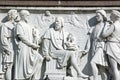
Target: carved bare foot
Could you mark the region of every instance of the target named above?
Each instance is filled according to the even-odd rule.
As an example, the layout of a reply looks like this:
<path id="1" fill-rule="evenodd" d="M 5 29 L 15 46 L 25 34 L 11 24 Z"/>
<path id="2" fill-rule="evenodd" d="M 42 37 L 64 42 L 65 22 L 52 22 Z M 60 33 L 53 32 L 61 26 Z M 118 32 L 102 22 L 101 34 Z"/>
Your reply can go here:
<path id="1" fill-rule="evenodd" d="M 80 73 L 79 72 L 78 77 L 86 78 L 90 77 L 89 76 L 82 73 Z"/>

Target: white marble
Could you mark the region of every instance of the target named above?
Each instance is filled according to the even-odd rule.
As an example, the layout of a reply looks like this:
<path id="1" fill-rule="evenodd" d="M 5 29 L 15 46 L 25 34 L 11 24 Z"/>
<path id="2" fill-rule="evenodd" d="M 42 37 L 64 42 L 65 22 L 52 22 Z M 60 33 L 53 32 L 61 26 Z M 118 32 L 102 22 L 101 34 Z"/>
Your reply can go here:
<path id="1" fill-rule="evenodd" d="M 115 10 L 120 10 L 120 7 L 86 7 L 0 7 L 1 11 L 0 12 L 0 50 L 0 79 L 10 80 L 14 80 L 22 79 L 26 80 L 30 79 L 33 80 L 37 79 L 43 80 L 47 78 L 51 80 L 109 80 L 110 78 L 114 80 L 119 80 L 119 70 L 117 66 L 120 63 L 119 58 L 119 26 L 120 12 Z M 110 64 L 107 64 L 109 60 Z"/>

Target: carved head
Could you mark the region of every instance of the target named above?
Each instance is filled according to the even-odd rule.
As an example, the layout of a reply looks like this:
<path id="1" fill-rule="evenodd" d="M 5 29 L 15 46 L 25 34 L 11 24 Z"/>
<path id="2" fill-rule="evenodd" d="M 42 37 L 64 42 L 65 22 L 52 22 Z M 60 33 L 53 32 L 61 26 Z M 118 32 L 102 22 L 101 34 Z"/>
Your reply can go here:
<path id="1" fill-rule="evenodd" d="M 74 41 L 74 37 L 72 33 L 69 33 L 67 39 L 67 41 L 73 42 Z"/>
<path id="2" fill-rule="evenodd" d="M 64 19 L 61 17 L 56 17 L 55 20 L 55 28 L 54 26 L 55 30 L 61 30 L 63 28 L 64 24 Z"/>
<path id="3" fill-rule="evenodd" d="M 102 10 L 97 10 L 96 13 L 96 18 L 98 22 L 105 21 L 107 21 L 107 16 L 105 11 L 101 9 Z"/>
<path id="4" fill-rule="evenodd" d="M 21 20 L 26 21 L 24 22 L 28 22 L 30 13 L 28 12 L 30 11 L 25 10 L 21 10 L 20 13 Z"/>
<path id="5" fill-rule="evenodd" d="M 45 16 L 50 16 L 51 15 L 50 11 L 45 11 Z"/>
<path id="6" fill-rule="evenodd" d="M 71 14 L 74 15 L 76 13 L 72 11 Z"/>
<path id="7" fill-rule="evenodd" d="M 8 20 L 17 19 L 18 15 L 17 10 L 12 9 L 8 11 Z"/>
<path id="8" fill-rule="evenodd" d="M 115 21 L 120 19 L 120 12 L 116 10 L 112 10 L 110 17 L 110 18 L 114 23 Z"/>

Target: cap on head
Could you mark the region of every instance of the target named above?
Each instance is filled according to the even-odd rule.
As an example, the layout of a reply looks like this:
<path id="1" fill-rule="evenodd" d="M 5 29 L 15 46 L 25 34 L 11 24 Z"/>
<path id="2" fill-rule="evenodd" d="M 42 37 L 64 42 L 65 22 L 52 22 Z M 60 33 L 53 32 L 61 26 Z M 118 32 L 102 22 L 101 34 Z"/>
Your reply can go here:
<path id="1" fill-rule="evenodd" d="M 17 14 L 17 10 L 13 9 L 12 9 L 8 11 L 8 14 L 9 18 L 12 18 L 14 14 Z"/>
<path id="2" fill-rule="evenodd" d="M 99 10 L 97 10 L 96 13 L 100 13 L 103 17 L 104 21 L 107 21 L 107 15 L 105 11 L 106 10 L 101 9 Z"/>
<path id="3" fill-rule="evenodd" d="M 120 18 L 120 12 L 116 10 L 112 10 L 112 15 L 113 13 L 116 17 Z"/>

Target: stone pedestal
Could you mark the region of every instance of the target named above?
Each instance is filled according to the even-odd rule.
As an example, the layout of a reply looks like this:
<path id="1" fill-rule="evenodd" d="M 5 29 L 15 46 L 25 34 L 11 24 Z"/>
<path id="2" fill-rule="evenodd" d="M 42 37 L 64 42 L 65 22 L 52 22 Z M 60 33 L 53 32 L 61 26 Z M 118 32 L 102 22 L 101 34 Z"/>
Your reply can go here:
<path id="1" fill-rule="evenodd" d="M 48 62 L 46 62 L 46 67 L 45 76 L 48 75 L 49 79 L 52 80 L 63 80 L 63 79 L 66 75 L 66 68 L 61 69 L 57 69 L 56 64 L 56 60 L 52 60 Z"/>
<path id="2" fill-rule="evenodd" d="M 4 80 L 4 73 L 0 73 L 0 80 Z"/>
<path id="3" fill-rule="evenodd" d="M 62 80 L 88 80 L 88 78 L 86 79 L 75 77 L 64 77 L 64 79 Z"/>
<path id="4" fill-rule="evenodd" d="M 19 0 L 14 4 L 14 1 L 7 2 L 8 0 L 6 1 L 2 0 L 0 3 L 0 5 L 8 5 L 6 6 L 1 6 L 0 9 L 0 28 L 6 21 L 7 15 L 8 10 L 13 9 L 19 10 L 18 11 L 18 12 L 23 9 L 26 10 L 30 11 L 31 14 L 29 20 L 30 18 L 29 23 L 32 24 L 39 30 L 41 41 L 41 45 L 43 36 L 48 29 L 53 27 L 50 26 L 53 25 L 54 19 L 52 21 L 50 17 L 46 16 L 45 15 L 45 12 L 48 11 L 51 13 L 52 17 L 59 17 L 57 16 L 63 17 L 64 21 L 64 28 L 66 32 L 71 33 L 72 33 L 76 40 L 77 46 L 79 46 L 79 50 L 81 51 L 85 49 L 89 48 L 92 42 L 89 42 L 89 38 L 91 41 L 89 34 L 90 33 L 92 33 L 92 30 L 95 26 L 97 24 L 96 19 L 96 10 L 102 9 L 106 11 L 107 13 L 108 20 L 110 20 L 110 16 L 109 16 L 112 10 L 116 10 L 120 11 L 120 9 L 119 4 L 115 4 L 116 3 L 120 3 L 120 1 L 112 1 L 114 3 L 111 3 L 111 1 L 106 1 L 105 2 L 107 2 L 101 5 L 100 4 L 104 2 L 105 1 L 101 1 L 100 2 L 97 8 L 96 5 L 98 4 L 93 5 L 88 3 L 84 4 L 86 1 L 84 2 L 78 1 L 72 4 L 73 6 L 69 5 L 74 1 L 67 1 L 69 2 L 68 4 L 65 0 L 65 4 L 61 3 L 61 0 L 59 3 L 61 4 L 59 5 L 56 3 L 52 3 L 51 1 L 48 1 L 48 4 L 46 4 L 40 3 L 44 1 L 35 1 L 34 3 L 25 1 L 25 4 L 24 1 L 17 3 Z M 41 70 L 41 80 L 44 80 L 47 75 L 48 75 L 49 79 L 52 80 L 93 80 L 93 74 L 91 66 L 91 60 L 93 57 L 93 53 L 91 49 L 89 52 L 90 53 L 85 54 L 79 53 L 79 58 L 76 54 L 77 64 L 79 66 L 79 70 L 86 75 L 90 76 L 90 78 L 89 79 L 77 78 L 77 73 L 73 66 L 70 66 L 70 72 L 72 76 L 73 77 L 68 77 L 66 72 L 67 72 L 66 68 L 62 69 L 57 69 L 57 67 L 56 60 L 52 60 L 48 62 L 42 63 L 44 64 Z M 0 71 L 1 71 L 2 71 L 3 63 L 2 65 L 3 60 L 3 56 L 4 55 L 0 54 Z M 118 7 L 100 7 L 105 4 L 109 4 L 106 6 L 113 4 Z M 1 72 L 0 72 L 0 80 L 4 80 L 4 72 L 2 75 Z M 76 6 L 78 5 L 91 5 L 95 7 L 88 7 Z M 102 77 L 100 72 L 99 72 L 97 80 L 102 80 Z M 21 7 L 18 5 L 24 5 L 24 6 L 29 3 L 32 3 L 28 5 L 32 7 Z M 40 54 L 44 54 L 42 52 L 42 44 L 40 47 Z M 105 73 L 109 76 L 108 77 L 112 78 L 111 73 L 107 72 L 109 73 Z M 91 3 L 96 3 L 96 1 L 87 1 Z M 67 7 L 63 7 L 60 5 L 66 5 L 69 4 Z M 38 5 L 45 5 L 43 6 L 37 7 L 35 6 L 40 6 Z M 15 75 L 13 71 L 12 74 L 13 77 Z M 55 4 L 57 4 L 57 7 L 53 6 Z M 45 18 L 44 20 L 42 17 L 45 16 Z M 18 7 L 14 6 L 15 5 L 19 6 Z M 2 2 L 6 2 L 6 4 L 4 3 Z M 14 5 L 12 6 L 8 6 L 10 5 Z M 79 2 L 80 4 L 77 3 Z M 47 7 L 50 6 L 52 7 Z M 1 47 L 1 42 L 0 45 Z M 13 70 L 14 72 L 14 67 Z M 103 79 L 106 80 L 108 79 Z M 51 2 L 52 4 L 50 4 Z M 111 78 L 110 80 L 112 80 Z M 59 7 L 60 6 L 62 7 Z M 109 67 L 108 68 L 109 70 Z"/>

